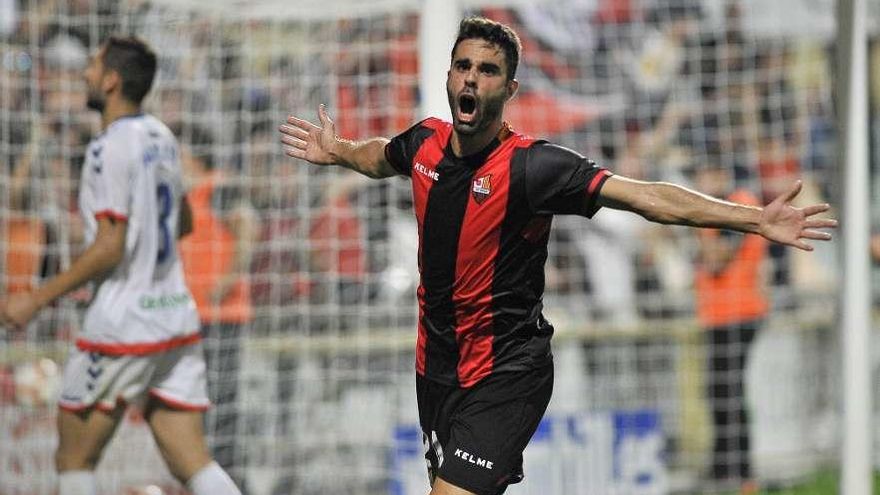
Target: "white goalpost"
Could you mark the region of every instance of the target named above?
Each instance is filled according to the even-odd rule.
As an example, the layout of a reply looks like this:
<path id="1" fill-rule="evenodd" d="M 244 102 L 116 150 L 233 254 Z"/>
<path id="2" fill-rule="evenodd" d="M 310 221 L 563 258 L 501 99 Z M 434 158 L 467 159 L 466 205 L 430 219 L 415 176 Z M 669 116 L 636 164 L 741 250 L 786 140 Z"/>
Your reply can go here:
<path id="1" fill-rule="evenodd" d="M 848 495 L 866 495 L 873 492 L 872 470 L 874 455 L 871 439 L 865 432 L 872 431 L 871 340 L 871 296 L 869 247 L 870 187 L 868 151 L 869 146 L 867 38 L 867 15 L 866 2 L 859 0 L 838 0 L 838 46 L 840 74 L 838 90 L 840 101 L 839 128 L 843 183 L 842 232 L 844 236 L 843 265 L 844 289 L 841 295 L 841 326 L 843 358 L 843 436 L 840 493 Z"/>

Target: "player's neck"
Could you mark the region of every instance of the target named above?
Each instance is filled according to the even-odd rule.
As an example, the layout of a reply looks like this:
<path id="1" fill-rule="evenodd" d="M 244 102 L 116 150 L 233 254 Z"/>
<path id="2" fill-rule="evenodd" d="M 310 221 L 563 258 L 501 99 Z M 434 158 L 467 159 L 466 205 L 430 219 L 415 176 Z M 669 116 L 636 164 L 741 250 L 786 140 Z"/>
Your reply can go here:
<path id="1" fill-rule="evenodd" d="M 111 124 L 118 119 L 141 113 L 141 109 L 140 105 L 134 104 L 126 100 L 120 99 L 114 99 L 112 100 L 108 100 L 102 114 L 102 129 L 106 129 Z"/>
<path id="2" fill-rule="evenodd" d="M 484 130 L 476 134 L 470 135 L 463 135 L 454 131 L 451 141 L 451 147 L 454 154 L 459 158 L 475 154 L 481 151 L 493 141 L 497 137 L 504 126 L 503 121 L 499 119 Z"/>

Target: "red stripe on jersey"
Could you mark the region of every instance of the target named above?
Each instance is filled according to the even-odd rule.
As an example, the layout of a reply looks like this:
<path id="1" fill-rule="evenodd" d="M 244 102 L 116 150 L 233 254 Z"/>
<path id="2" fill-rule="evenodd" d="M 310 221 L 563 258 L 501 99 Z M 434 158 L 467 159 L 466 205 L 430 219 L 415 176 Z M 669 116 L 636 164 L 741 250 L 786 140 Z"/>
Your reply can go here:
<path id="1" fill-rule="evenodd" d="M 420 284 L 417 290 L 417 296 L 419 303 L 416 351 L 416 370 L 420 375 L 425 375 L 426 365 L 426 352 L 427 336 L 423 321 L 425 314 L 422 302 L 424 301 L 424 287 Z"/>
<path id="2" fill-rule="evenodd" d="M 150 389 L 149 394 L 173 409 L 184 411 L 195 411 L 199 412 L 208 410 L 211 406 L 208 404 L 196 404 L 184 402 L 169 396 L 154 389 Z"/>
<path id="3" fill-rule="evenodd" d="M 95 219 L 99 220 L 103 218 L 109 218 L 113 220 L 120 221 L 128 221 L 128 216 L 124 215 L 111 210 L 102 210 L 94 214 Z"/>
<path id="4" fill-rule="evenodd" d="M 425 141 L 415 156 L 411 176 L 413 195 L 413 206 L 418 226 L 418 238 L 422 239 L 424 222 L 429 194 L 432 187 L 439 177 L 436 173 L 436 168 L 443 159 L 443 150 L 451 134 L 451 126 L 443 126 L 441 121 L 434 119 L 429 119 L 423 124 L 437 131 Z M 420 282 L 417 292 L 419 307 L 418 330 L 416 352 L 416 368 L 418 373 L 424 375 L 425 371 L 427 336 L 423 321 L 424 315 L 424 298 L 425 290 Z M 418 256 L 420 274 L 422 267 L 422 253 L 420 241 Z"/>
<path id="5" fill-rule="evenodd" d="M 143 355 L 167 351 L 182 346 L 196 343 L 200 341 L 202 336 L 197 332 L 188 335 L 158 342 L 136 343 L 112 343 L 94 342 L 83 339 L 77 339 L 76 346 L 81 350 L 87 352 L 96 352 L 109 355 Z"/>
<path id="6" fill-rule="evenodd" d="M 504 143 L 486 160 L 486 164 L 475 172 L 470 195 L 463 220 L 459 242 L 453 298 L 456 315 L 456 337 L 459 347 L 458 377 L 461 387 L 470 387 L 493 370 L 493 347 L 494 335 L 492 301 L 492 290 L 501 235 L 501 224 L 506 216 L 509 188 L 510 158 L 516 148 L 511 140 Z"/>

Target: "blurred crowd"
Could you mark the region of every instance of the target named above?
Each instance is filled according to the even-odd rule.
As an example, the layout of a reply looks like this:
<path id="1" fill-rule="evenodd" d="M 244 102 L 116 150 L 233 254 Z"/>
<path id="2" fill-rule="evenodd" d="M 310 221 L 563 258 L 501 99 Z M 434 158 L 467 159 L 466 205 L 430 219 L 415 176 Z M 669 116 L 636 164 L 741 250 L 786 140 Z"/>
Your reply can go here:
<path id="1" fill-rule="evenodd" d="M 2 0 L 0 31 L 0 225 L 3 229 L 2 291 L 25 290 L 76 256 L 82 240 L 76 209 L 77 183 L 86 143 L 98 131 L 96 117 L 87 112 L 81 72 L 91 51 L 111 32 L 135 33 L 153 43 L 161 57 L 160 74 L 146 108 L 170 125 L 181 141 L 191 193 L 198 195 L 203 231 L 183 245 L 188 274 L 206 321 L 247 323 L 254 332 L 343 333 L 373 327 L 411 329 L 415 311 L 416 245 L 407 184 L 402 180 L 370 182 L 336 169 L 308 167 L 282 155 L 275 129 L 288 112 L 306 113 L 326 101 L 342 135 L 351 138 L 399 133 L 418 117 L 417 13 L 310 21 L 287 19 L 240 21 L 137 0 Z M 695 185 L 695 172 L 701 164 L 716 163 L 729 170 L 735 187 L 747 189 L 766 203 L 801 177 L 805 180 L 804 202 L 838 200 L 831 100 L 832 60 L 829 43 L 804 37 L 760 37 L 746 30 L 740 1 L 702 2 L 695 0 L 559 0 L 565 8 L 520 7 L 486 9 L 478 12 L 511 24 L 523 38 L 522 87 L 507 116 L 515 128 L 568 145 L 616 172 L 636 179 L 669 180 Z M 647 319 L 689 316 L 694 312 L 693 291 L 698 244 L 692 231 L 656 227 L 622 212 L 602 211 L 591 221 L 558 217 L 548 269 L 548 295 L 574 317 L 600 323 L 637 324 Z M 834 287 L 834 253 L 827 247 L 805 259 L 790 250 L 771 247 L 765 278 L 775 305 L 795 308 L 806 294 L 825 294 Z"/>

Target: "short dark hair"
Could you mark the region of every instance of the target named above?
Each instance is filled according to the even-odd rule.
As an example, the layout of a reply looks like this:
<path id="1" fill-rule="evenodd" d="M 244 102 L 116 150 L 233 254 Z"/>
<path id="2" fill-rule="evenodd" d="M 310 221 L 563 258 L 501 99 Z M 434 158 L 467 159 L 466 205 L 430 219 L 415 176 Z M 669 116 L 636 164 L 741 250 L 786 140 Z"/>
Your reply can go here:
<path id="1" fill-rule="evenodd" d="M 105 68 L 117 71 L 122 81 L 122 93 L 125 98 L 136 104 L 140 104 L 151 88 L 157 68 L 157 56 L 147 43 L 136 37 L 111 36 L 104 43 L 103 64 Z"/>
<path id="2" fill-rule="evenodd" d="M 473 16 L 461 20 L 457 37 L 452 49 L 452 57 L 454 57 L 456 48 L 462 41 L 470 39 L 481 39 L 497 45 L 503 49 L 507 66 L 507 80 L 514 80 L 519 61 L 522 47 L 519 37 L 509 26 L 484 17 Z"/>

